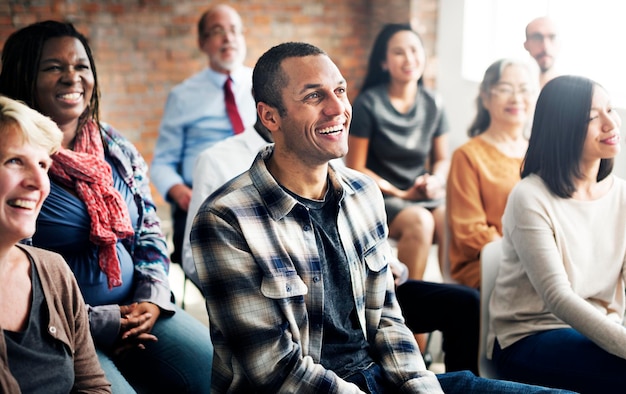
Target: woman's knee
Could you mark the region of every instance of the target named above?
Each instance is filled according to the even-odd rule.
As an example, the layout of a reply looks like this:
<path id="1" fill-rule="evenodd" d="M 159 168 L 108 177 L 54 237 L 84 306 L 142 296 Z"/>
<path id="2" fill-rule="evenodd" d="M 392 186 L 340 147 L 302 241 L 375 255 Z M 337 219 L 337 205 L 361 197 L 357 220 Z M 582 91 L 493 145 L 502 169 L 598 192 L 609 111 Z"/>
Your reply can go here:
<path id="1" fill-rule="evenodd" d="M 406 208 L 398 214 L 394 222 L 398 222 L 403 228 L 412 230 L 418 232 L 433 234 L 435 227 L 435 219 L 430 211 L 422 207 L 416 206 Z"/>

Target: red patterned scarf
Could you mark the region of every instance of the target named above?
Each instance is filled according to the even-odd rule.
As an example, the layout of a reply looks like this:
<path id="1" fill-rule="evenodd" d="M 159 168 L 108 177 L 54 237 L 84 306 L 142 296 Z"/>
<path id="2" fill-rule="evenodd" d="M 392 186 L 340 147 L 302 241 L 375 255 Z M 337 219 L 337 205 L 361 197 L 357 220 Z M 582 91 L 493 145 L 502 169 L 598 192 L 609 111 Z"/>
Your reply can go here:
<path id="1" fill-rule="evenodd" d="M 53 156 L 53 163 L 50 169 L 50 173 L 54 180 L 75 191 L 77 195 L 85 204 L 91 220 L 90 239 L 93 243 L 99 246 L 99 266 L 107 277 L 109 289 L 122 285 L 120 263 L 117 256 L 116 245 L 118 238 L 127 238 L 134 234 L 126 205 L 120 194 L 114 187 L 111 166 L 104 160 L 104 148 L 98 125 L 91 120 L 77 134 L 74 146 L 74 150 L 62 149 Z"/>

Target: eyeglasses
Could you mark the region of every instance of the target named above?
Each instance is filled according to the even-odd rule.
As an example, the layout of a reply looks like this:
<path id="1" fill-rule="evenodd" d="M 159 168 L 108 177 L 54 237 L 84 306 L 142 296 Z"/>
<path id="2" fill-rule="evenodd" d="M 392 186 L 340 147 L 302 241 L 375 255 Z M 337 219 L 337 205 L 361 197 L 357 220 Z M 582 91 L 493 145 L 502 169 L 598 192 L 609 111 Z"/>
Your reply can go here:
<path id="1" fill-rule="evenodd" d="M 243 34 L 243 28 L 238 26 L 232 26 L 229 28 L 225 28 L 222 26 L 214 26 L 204 33 L 205 38 L 221 38 L 225 37 L 229 32 L 234 36 L 238 36 Z"/>
<path id="2" fill-rule="evenodd" d="M 502 97 L 508 97 L 506 98 L 512 97 L 517 94 L 521 95 L 525 98 L 531 97 L 534 93 L 534 90 L 530 89 L 529 87 L 523 86 L 518 89 L 516 89 L 512 86 L 504 84 L 495 87 L 491 89 L 492 94 Z"/>
<path id="3" fill-rule="evenodd" d="M 528 41 L 538 42 L 549 41 L 555 41 L 557 37 L 554 33 L 543 35 L 545 34 L 537 33 L 532 33 L 534 34 L 530 34 L 527 38 Z"/>

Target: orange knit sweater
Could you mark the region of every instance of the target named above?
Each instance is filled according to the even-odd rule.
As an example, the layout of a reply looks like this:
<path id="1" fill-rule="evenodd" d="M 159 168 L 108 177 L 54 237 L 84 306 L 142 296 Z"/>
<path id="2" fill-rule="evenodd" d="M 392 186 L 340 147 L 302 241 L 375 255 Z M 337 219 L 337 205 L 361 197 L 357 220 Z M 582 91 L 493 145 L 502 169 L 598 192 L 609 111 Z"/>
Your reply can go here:
<path id="1" fill-rule="evenodd" d="M 520 179 L 520 170 L 522 159 L 508 156 L 478 136 L 472 138 L 454 152 L 447 182 L 447 219 L 449 231 L 449 256 L 452 278 L 462 284 L 476 288 L 480 288 L 480 271 L 479 256 L 483 245 L 502 236 L 502 217 L 508 196 L 512 188 Z"/>

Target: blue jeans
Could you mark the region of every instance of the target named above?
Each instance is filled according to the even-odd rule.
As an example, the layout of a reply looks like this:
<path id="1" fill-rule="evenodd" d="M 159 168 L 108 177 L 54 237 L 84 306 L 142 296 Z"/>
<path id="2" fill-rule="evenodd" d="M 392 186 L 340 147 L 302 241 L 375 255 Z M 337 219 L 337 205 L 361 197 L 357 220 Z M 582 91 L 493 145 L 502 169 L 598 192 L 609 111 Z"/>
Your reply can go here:
<path id="1" fill-rule="evenodd" d="M 97 347 L 96 352 L 101 366 L 105 373 L 107 379 L 111 384 L 111 392 L 114 394 L 120 393 L 127 394 L 136 394 L 135 389 L 131 386 L 118 369 L 114 362 L 107 354 Z"/>
<path id="2" fill-rule="evenodd" d="M 442 374 L 438 374 L 437 378 L 443 390 L 447 394 L 473 394 L 522 394 L 541 393 L 564 394 L 570 392 L 563 390 L 551 389 L 542 387 L 501 380 L 494 380 L 477 377 L 469 371 L 458 371 Z M 363 391 L 372 394 L 390 394 L 398 392 L 386 383 L 381 368 L 376 364 L 375 364 L 344 379 L 355 384 Z"/>
<path id="3" fill-rule="evenodd" d="M 572 328 L 567 328 L 544 331 L 522 339 L 502 350 L 497 342 L 494 346 L 493 358 L 499 375 L 503 378 L 554 387 L 560 387 L 584 393 L 616 393 L 626 391 L 626 360 L 609 353 Z"/>
<path id="4" fill-rule="evenodd" d="M 565 390 L 555 389 L 503 380 L 488 379 L 477 377 L 468 371 L 461 371 L 436 375 L 443 390 L 446 394 L 453 393 L 463 394 L 467 393 L 486 394 L 525 394 L 538 393 L 545 394 L 549 393 L 554 394 L 561 394 L 572 393 Z"/>
<path id="5" fill-rule="evenodd" d="M 347 381 L 356 384 L 363 392 L 374 394 L 383 394 L 385 393 L 390 394 L 394 393 L 393 387 L 387 384 L 382 372 L 382 368 L 377 364 L 373 363 L 367 369 L 356 372 L 344 379 Z"/>
<path id="6" fill-rule="evenodd" d="M 105 354 L 102 350 L 98 350 L 98 355 L 106 376 L 112 384 L 112 393 L 133 393 L 130 384 L 139 392 L 192 393 L 210 393 L 213 350 L 209 329 L 203 324 L 183 310 L 177 307 L 174 316 L 160 316 L 153 328 L 152 333 L 158 338 L 157 342 L 146 343 L 146 350 L 133 349 L 118 357 Z"/>

